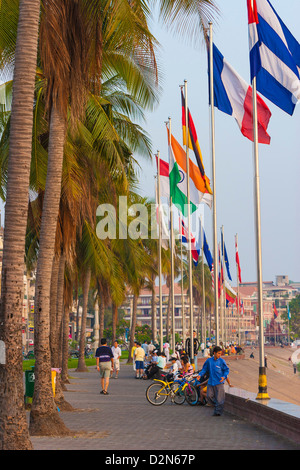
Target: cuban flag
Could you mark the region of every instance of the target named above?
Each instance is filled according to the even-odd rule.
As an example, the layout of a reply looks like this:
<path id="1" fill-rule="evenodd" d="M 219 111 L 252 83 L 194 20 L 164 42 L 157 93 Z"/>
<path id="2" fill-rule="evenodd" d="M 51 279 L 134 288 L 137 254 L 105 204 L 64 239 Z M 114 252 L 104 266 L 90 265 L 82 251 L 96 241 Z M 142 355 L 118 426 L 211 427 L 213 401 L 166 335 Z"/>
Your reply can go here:
<path id="1" fill-rule="evenodd" d="M 224 113 L 234 117 L 243 135 L 253 142 L 254 138 L 253 123 L 253 102 L 252 97 L 253 95 L 252 88 L 232 67 L 225 59 L 214 43 L 213 46 L 213 73 L 214 95 L 214 106 Z M 257 94 L 258 130 L 258 142 L 264 144 L 270 144 L 270 137 L 267 132 L 267 129 L 271 115 L 270 110 L 260 96 Z"/>
<path id="2" fill-rule="evenodd" d="M 250 65 L 251 73 L 251 82 L 256 76 L 257 89 L 260 93 L 284 111 L 291 115 L 293 114 L 295 106 L 300 98 L 300 46 L 297 40 L 293 36 L 277 14 L 270 2 L 267 0 L 247 0 L 249 31 Z"/>
<path id="3" fill-rule="evenodd" d="M 193 261 L 195 266 L 197 266 L 200 252 L 200 250 L 198 247 L 197 249 L 195 237 L 191 234 L 191 249 Z M 189 240 L 188 231 L 185 225 L 183 220 L 181 218 L 181 232 L 182 242 L 185 243 L 189 243 Z"/>

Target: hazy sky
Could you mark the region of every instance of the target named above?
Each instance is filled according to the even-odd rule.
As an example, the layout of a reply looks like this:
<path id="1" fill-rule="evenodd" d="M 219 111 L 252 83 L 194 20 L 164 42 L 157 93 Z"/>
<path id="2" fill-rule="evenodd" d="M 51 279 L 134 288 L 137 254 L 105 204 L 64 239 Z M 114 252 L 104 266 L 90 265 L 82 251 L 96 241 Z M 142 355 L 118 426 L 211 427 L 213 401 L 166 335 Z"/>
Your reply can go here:
<path id="1" fill-rule="evenodd" d="M 300 170 L 300 111 L 298 105 L 292 117 L 288 115 L 264 98 L 272 113 L 268 129 L 271 139 L 271 145 L 259 145 L 260 183 L 261 194 L 262 256 L 263 281 L 275 281 L 275 276 L 284 274 L 294 281 L 300 281 L 299 206 L 300 186 L 299 182 Z M 234 286 L 236 277 L 234 236 L 238 234 L 240 259 L 243 281 L 257 281 L 254 206 L 254 182 L 253 143 L 242 135 L 235 119 L 215 109 L 216 158 L 216 185 L 218 240 L 220 240 L 220 227 L 224 225 L 224 235 Z M 182 144 L 180 85 L 187 79 L 188 93 L 188 103 L 196 128 L 202 152 L 206 175 L 212 180 L 212 167 L 210 149 L 210 113 L 208 102 L 207 54 L 203 44 L 196 49 L 178 37 L 155 25 L 153 32 L 161 45 L 160 62 L 164 73 L 163 90 L 159 105 L 153 113 L 148 113 L 145 127 L 153 142 L 153 154 L 159 149 L 161 158 L 168 160 L 167 136 L 164 122 L 171 116 L 173 136 Z M 221 13 L 213 32 L 214 42 L 229 63 L 249 83 L 250 77 L 248 34 L 246 0 L 219 0 L 217 4 Z M 300 5 L 299 0 L 272 0 L 272 4 L 293 35 L 300 41 L 299 33 Z M 140 173 L 140 185 L 142 194 L 154 198 L 154 176 L 156 172 L 155 162 L 148 162 L 139 158 L 142 169 Z M 211 251 L 213 252 L 212 229 L 213 225 L 211 209 L 204 205 L 205 229 Z M 194 159 L 193 151 L 189 156 Z"/>
<path id="2" fill-rule="evenodd" d="M 259 145 L 261 204 L 263 281 L 275 281 L 275 275 L 286 274 L 291 280 L 300 281 L 300 248 L 299 239 L 300 217 L 299 213 L 300 187 L 300 111 L 298 105 L 292 117 L 288 115 L 264 98 L 272 113 L 268 131 L 271 136 L 271 145 Z M 243 281 L 256 281 L 256 254 L 254 226 L 254 182 L 253 149 L 252 143 L 242 135 L 234 118 L 215 109 L 216 156 L 216 185 L 218 240 L 220 240 L 220 228 L 224 225 L 224 235 L 234 286 L 236 277 L 234 237 L 238 233 L 239 251 Z M 188 91 L 188 103 L 196 128 L 202 152 L 206 175 L 212 180 L 212 174 L 210 148 L 210 113 L 208 101 L 207 55 L 203 44 L 197 48 L 188 44 L 186 40 L 173 35 L 155 24 L 152 32 L 162 46 L 159 58 L 164 77 L 162 85 L 163 91 L 160 101 L 154 112 L 147 114 L 147 123 L 143 125 L 153 142 L 153 154 L 159 149 L 161 158 L 168 160 L 167 137 L 164 122 L 171 116 L 173 136 L 182 144 L 180 86 L 187 79 Z M 217 4 L 220 10 L 220 17 L 214 26 L 213 37 L 215 43 L 226 59 L 245 80 L 249 82 L 250 72 L 246 0 L 218 0 Z M 274 8 L 295 37 L 300 42 L 299 32 L 300 4 L 299 0 L 271 0 Z M 140 172 L 140 192 L 145 195 L 154 198 L 154 176 L 156 172 L 155 161 L 149 163 L 136 155 L 142 168 Z M 204 204 L 204 216 L 205 230 L 210 248 L 213 253 L 212 230 L 212 211 Z M 4 225 L 4 213 L 2 200 L 0 201 L 1 221 Z M 194 159 L 193 152 L 189 156 Z"/>

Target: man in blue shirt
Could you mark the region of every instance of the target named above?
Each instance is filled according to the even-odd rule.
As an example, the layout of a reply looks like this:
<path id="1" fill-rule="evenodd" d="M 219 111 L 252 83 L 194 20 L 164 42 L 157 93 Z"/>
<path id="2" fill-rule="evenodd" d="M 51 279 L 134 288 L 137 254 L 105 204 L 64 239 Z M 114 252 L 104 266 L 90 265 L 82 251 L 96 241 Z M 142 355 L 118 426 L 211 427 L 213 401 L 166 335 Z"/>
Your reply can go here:
<path id="1" fill-rule="evenodd" d="M 229 369 L 225 361 L 221 356 L 222 354 L 222 350 L 219 346 L 215 346 L 213 350 L 213 357 L 208 358 L 205 362 L 202 369 L 199 374 L 198 379 L 206 373 L 208 373 L 209 377 L 207 387 L 207 397 L 208 403 L 214 406 L 214 412 L 213 416 L 221 416 L 223 412 L 224 405 L 225 399 L 225 393 L 224 384 L 227 377 L 229 373 Z"/>
<path id="2" fill-rule="evenodd" d="M 113 353 L 111 349 L 107 344 L 107 340 L 103 337 L 101 340 L 101 346 L 97 348 L 95 356 L 97 364 L 97 370 L 100 371 L 102 389 L 101 394 L 108 395 L 108 391 L 107 391 L 109 384 L 109 380 L 111 372 L 111 369 L 113 369 Z"/>

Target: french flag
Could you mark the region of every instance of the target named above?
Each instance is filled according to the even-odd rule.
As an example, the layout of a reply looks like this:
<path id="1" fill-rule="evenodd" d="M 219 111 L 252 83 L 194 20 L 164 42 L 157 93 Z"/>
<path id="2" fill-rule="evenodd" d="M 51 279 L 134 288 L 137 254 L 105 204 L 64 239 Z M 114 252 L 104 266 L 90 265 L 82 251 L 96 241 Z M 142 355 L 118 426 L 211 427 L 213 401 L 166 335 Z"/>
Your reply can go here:
<path id="1" fill-rule="evenodd" d="M 198 260 L 200 252 L 200 248 L 199 250 L 196 246 L 196 242 L 195 238 L 191 233 L 191 248 L 192 256 L 195 266 L 199 265 L 198 264 Z M 181 220 L 182 224 L 181 226 L 181 230 L 182 242 L 184 243 L 188 243 L 189 241 L 188 231 L 185 225 L 183 220 Z"/>
<path id="2" fill-rule="evenodd" d="M 271 4 L 269 0 L 247 0 L 249 33 L 251 81 L 256 77 L 257 90 L 264 96 L 281 109 L 291 115 L 293 114 L 296 104 L 300 98 L 300 45 L 279 17 Z"/>
<path id="3" fill-rule="evenodd" d="M 243 135 L 252 141 L 254 140 L 253 121 L 253 111 L 252 88 L 232 67 L 225 59 L 214 43 L 213 46 L 213 66 L 214 100 L 214 105 L 221 111 L 235 118 Z M 267 129 L 271 115 L 270 110 L 260 96 L 257 95 L 258 131 L 258 142 L 264 144 L 270 144 L 270 137 L 267 132 Z"/>

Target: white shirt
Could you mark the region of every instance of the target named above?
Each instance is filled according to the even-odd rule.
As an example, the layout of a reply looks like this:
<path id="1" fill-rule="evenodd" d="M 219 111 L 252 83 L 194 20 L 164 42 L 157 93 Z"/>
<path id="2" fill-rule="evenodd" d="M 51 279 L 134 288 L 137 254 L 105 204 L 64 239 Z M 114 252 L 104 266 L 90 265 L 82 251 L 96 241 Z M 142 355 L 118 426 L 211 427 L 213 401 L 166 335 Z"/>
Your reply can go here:
<path id="1" fill-rule="evenodd" d="M 114 359 L 114 360 L 119 359 L 119 356 L 121 356 L 121 351 L 120 347 L 115 348 L 114 346 L 111 348 L 113 353 Z"/>

